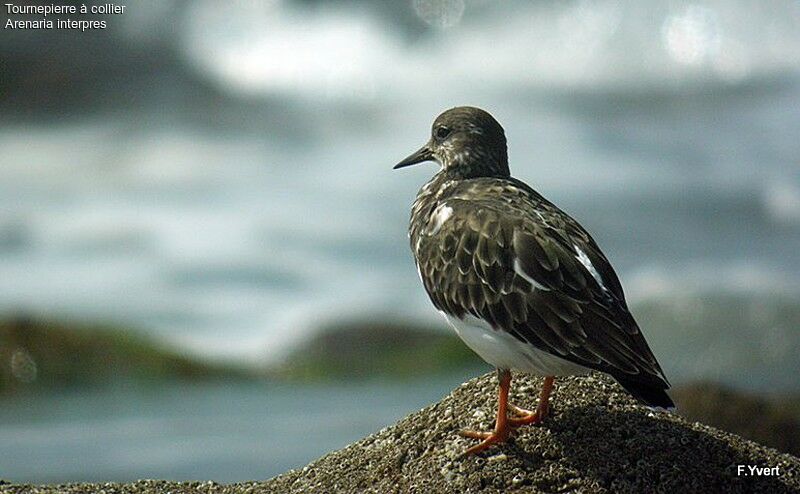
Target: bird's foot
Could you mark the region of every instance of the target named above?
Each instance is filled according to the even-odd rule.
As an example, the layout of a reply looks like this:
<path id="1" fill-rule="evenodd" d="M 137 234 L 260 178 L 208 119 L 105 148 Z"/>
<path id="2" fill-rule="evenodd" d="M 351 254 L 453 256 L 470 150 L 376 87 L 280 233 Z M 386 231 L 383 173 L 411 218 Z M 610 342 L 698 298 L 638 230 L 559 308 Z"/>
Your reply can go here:
<path id="1" fill-rule="evenodd" d="M 538 407 L 536 411 L 533 411 L 522 408 L 512 404 L 509 404 L 509 409 L 515 416 L 507 418 L 509 426 L 516 428 L 525 425 L 537 424 L 543 421 L 547 416 L 549 412 L 549 407 Z"/>
<path id="2" fill-rule="evenodd" d="M 462 456 L 467 456 L 481 452 L 496 444 L 502 443 L 508 440 L 511 431 L 508 426 L 501 428 L 497 428 L 492 431 L 478 431 L 466 429 L 459 431 L 459 435 L 463 437 L 483 440 L 478 444 L 471 447 L 464 452 Z"/>

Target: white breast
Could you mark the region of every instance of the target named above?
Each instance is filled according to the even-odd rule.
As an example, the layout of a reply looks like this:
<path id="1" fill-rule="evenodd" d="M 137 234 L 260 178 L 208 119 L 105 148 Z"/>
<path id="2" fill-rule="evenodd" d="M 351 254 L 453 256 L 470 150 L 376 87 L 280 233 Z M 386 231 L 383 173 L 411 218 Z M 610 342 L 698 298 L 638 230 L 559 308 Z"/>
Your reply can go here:
<path id="1" fill-rule="evenodd" d="M 543 376 L 558 376 L 580 374 L 587 373 L 589 369 L 539 349 L 528 343 L 523 342 L 505 332 L 493 329 L 487 322 L 469 315 L 462 320 L 439 311 L 445 318 L 462 340 L 485 361 L 496 368 L 513 370 Z"/>

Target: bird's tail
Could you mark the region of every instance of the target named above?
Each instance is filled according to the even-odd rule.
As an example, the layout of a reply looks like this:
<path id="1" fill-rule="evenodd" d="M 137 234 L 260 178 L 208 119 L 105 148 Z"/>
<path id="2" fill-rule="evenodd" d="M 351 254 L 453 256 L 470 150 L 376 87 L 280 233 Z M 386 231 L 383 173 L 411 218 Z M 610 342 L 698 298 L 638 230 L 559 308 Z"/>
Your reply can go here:
<path id="1" fill-rule="evenodd" d="M 632 395 L 640 401 L 649 406 L 673 411 L 675 407 L 674 403 L 665 390 L 669 387 L 666 383 L 643 382 L 620 376 L 614 376 L 617 381 Z"/>

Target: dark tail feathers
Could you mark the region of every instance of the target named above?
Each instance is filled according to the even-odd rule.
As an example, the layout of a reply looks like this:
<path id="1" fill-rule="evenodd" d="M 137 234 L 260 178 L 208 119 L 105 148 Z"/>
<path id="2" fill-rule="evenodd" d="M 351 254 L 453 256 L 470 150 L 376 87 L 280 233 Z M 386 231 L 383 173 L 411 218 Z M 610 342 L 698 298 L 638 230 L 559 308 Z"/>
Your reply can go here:
<path id="1" fill-rule="evenodd" d="M 665 390 L 668 386 L 665 382 L 661 385 L 654 383 L 644 383 L 623 377 L 618 376 L 614 376 L 617 381 L 632 395 L 640 401 L 649 406 L 654 407 L 658 407 L 666 409 L 675 409 L 674 403 Z"/>

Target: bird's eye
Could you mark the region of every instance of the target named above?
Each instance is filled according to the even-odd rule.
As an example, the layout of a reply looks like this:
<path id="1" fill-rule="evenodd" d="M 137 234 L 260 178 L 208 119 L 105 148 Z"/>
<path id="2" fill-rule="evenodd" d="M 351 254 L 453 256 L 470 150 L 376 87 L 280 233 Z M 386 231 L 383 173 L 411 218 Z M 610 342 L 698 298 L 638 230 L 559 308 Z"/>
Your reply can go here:
<path id="1" fill-rule="evenodd" d="M 447 137 L 450 133 L 451 131 L 449 128 L 445 127 L 438 127 L 435 131 L 435 137 L 438 139 L 443 139 Z"/>

